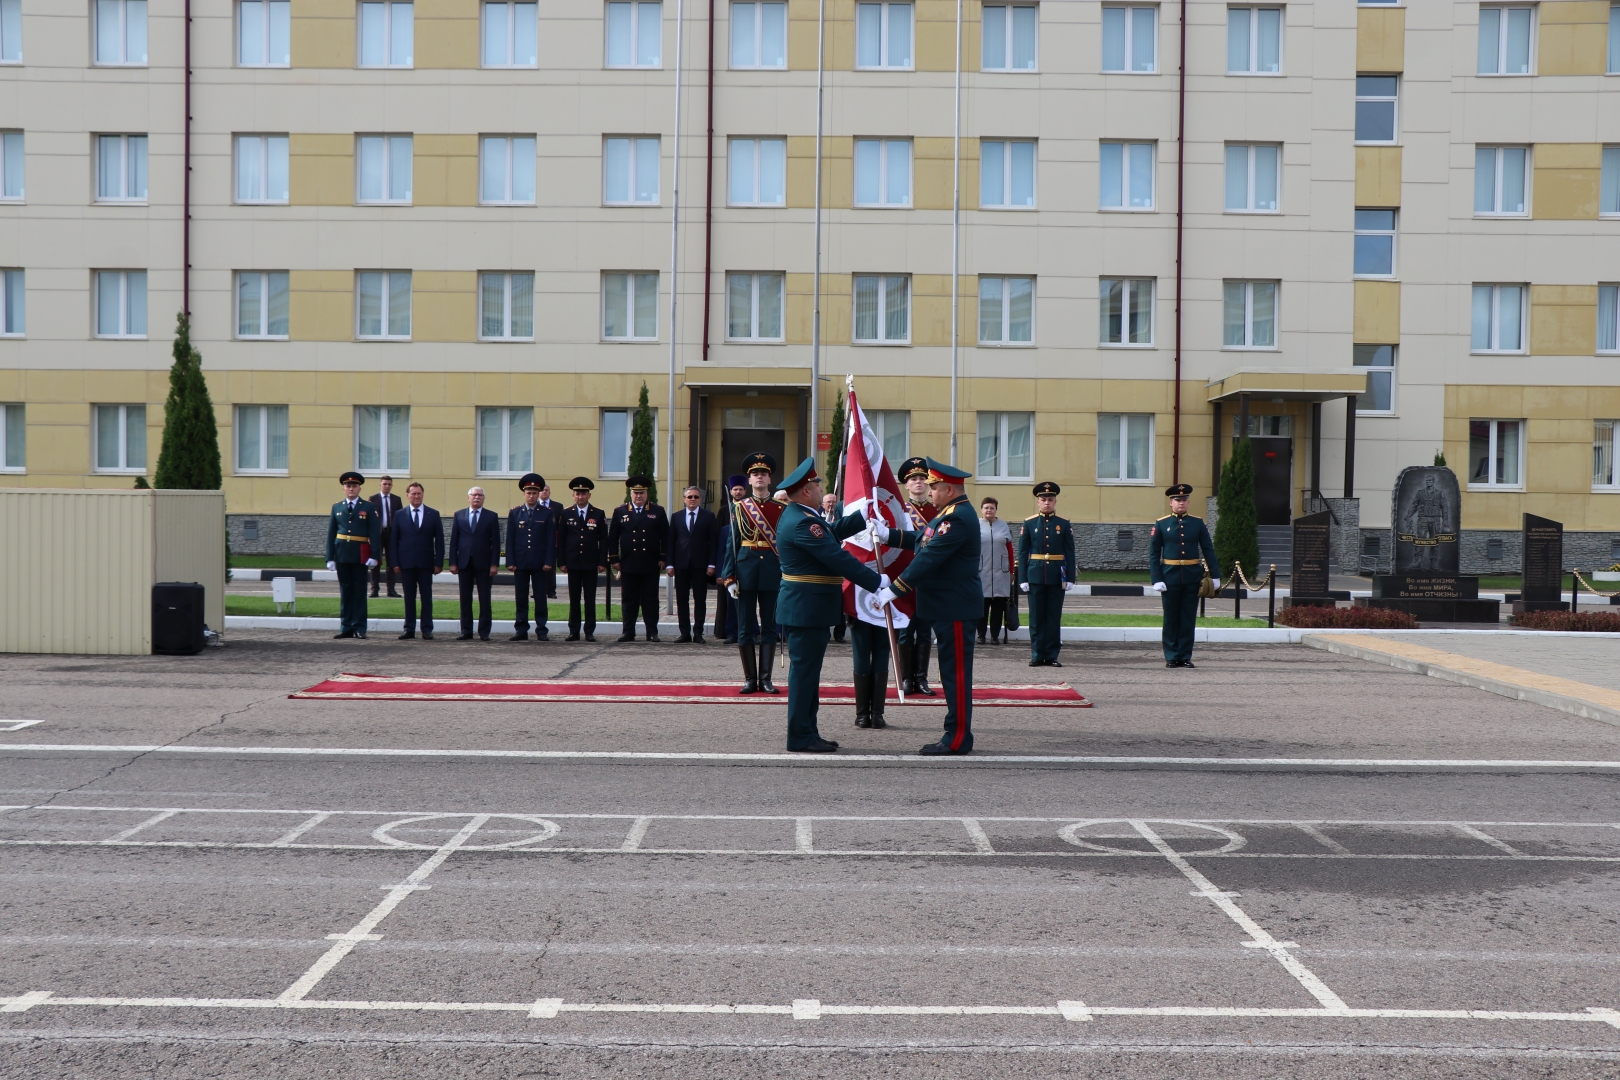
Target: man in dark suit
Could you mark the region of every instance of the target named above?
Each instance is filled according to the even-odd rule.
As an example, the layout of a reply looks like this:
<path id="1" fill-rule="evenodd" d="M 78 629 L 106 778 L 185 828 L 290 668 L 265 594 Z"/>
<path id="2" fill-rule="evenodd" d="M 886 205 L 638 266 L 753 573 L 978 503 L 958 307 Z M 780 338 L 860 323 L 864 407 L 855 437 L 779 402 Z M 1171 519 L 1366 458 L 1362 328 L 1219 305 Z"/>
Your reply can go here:
<path id="1" fill-rule="evenodd" d="M 539 494 L 538 504 L 551 512 L 554 526 L 563 504 L 552 500 L 549 485 L 543 484 Z M 542 571 L 542 577 L 544 582 L 547 599 L 557 599 L 557 566 L 554 561 L 553 564 Z M 541 633 L 540 638 L 545 639 L 547 634 Z"/>
<path id="2" fill-rule="evenodd" d="M 672 516 L 670 535 L 670 559 L 667 573 L 673 578 L 676 591 L 680 633 L 677 643 L 703 643 L 708 583 L 716 571 L 717 523 L 714 513 L 701 506 L 701 490 L 690 485 L 683 493 L 683 508 Z M 695 598 L 695 618 L 691 618 L 691 598 Z"/>
<path id="3" fill-rule="evenodd" d="M 413 639 L 416 635 L 418 588 L 422 596 L 421 635 L 424 640 L 432 640 L 433 623 L 432 608 L 432 576 L 440 571 L 444 562 L 444 539 L 440 514 L 434 508 L 423 506 L 424 488 L 419 482 L 412 482 L 407 489 L 407 504 L 392 517 L 391 534 L 388 542 L 393 574 L 399 575 L 404 587 L 405 628 L 399 640 Z"/>
<path id="4" fill-rule="evenodd" d="M 382 549 L 378 556 L 379 564 L 370 569 L 370 598 L 378 598 L 380 577 L 386 576 L 387 597 L 398 598 L 400 594 L 396 591 L 394 563 L 390 546 L 393 520 L 395 515 L 403 506 L 399 496 L 392 494 L 392 476 L 383 475 L 379 480 L 380 493 L 372 495 L 369 500 L 377 510 L 380 521 Z"/>
<path id="5" fill-rule="evenodd" d="M 473 636 L 473 591 L 476 586 L 479 602 L 478 637 L 488 642 L 492 625 L 491 590 L 493 575 L 500 559 L 500 530 L 498 514 L 484 508 L 485 494 L 481 487 L 472 487 L 468 493 L 469 508 L 455 512 L 450 543 L 450 571 L 459 576 L 461 640 L 471 640 Z"/>
<path id="6" fill-rule="evenodd" d="M 648 641 L 658 641 L 658 581 L 666 566 L 669 531 L 668 521 L 662 506 L 648 502 L 651 478 L 637 474 L 627 479 L 631 502 L 615 507 L 610 520 L 607 543 L 610 563 L 619 569 L 623 616 L 621 642 L 634 641 L 637 610 L 641 611 Z"/>
<path id="7" fill-rule="evenodd" d="M 595 484 L 587 477 L 577 476 L 570 483 L 575 505 L 558 513 L 556 520 L 558 563 L 567 570 L 569 597 L 569 641 L 579 640 L 583 620 L 584 640 L 593 643 L 596 623 L 596 595 L 598 575 L 606 572 L 607 560 L 606 540 L 608 529 L 606 516 L 602 510 L 591 505 L 590 497 Z"/>
<path id="8" fill-rule="evenodd" d="M 556 541 L 552 511 L 539 501 L 546 482 L 540 475 L 530 472 L 519 481 L 525 496 L 525 502 L 509 512 L 506 533 L 506 561 L 514 576 L 516 591 L 516 616 L 512 641 L 527 641 L 529 597 L 533 593 L 536 612 L 536 639 L 548 640 L 548 608 L 544 575 L 555 567 Z"/>
<path id="9" fill-rule="evenodd" d="M 722 498 L 716 515 L 717 525 L 716 548 L 712 558 L 717 567 L 724 565 L 727 547 L 731 533 L 730 515 L 732 507 L 746 495 L 748 490 L 746 478 L 740 474 L 733 474 L 727 481 L 728 498 Z M 731 600 L 728 590 L 719 587 L 716 591 L 716 616 L 714 626 L 714 636 L 728 645 L 737 645 L 737 605 Z"/>

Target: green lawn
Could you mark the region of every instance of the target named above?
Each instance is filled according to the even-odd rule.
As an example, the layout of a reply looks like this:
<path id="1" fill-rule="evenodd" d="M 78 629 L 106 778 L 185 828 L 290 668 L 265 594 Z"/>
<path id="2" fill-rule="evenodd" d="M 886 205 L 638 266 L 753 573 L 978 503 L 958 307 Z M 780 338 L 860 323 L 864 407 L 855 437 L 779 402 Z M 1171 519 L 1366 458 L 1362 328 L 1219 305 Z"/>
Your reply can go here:
<path id="1" fill-rule="evenodd" d="M 229 560 L 229 567 L 260 569 L 325 569 L 325 559 L 318 556 L 273 555 L 252 555 L 232 554 Z"/>
<path id="2" fill-rule="evenodd" d="M 1067 613 L 1062 616 L 1062 625 L 1081 627 L 1161 627 L 1163 622 L 1161 615 L 1147 614 L 1121 614 Z M 1264 627 L 1264 618 L 1205 617 L 1198 619 L 1198 626 L 1213 628 L 1247 628 Z"/>

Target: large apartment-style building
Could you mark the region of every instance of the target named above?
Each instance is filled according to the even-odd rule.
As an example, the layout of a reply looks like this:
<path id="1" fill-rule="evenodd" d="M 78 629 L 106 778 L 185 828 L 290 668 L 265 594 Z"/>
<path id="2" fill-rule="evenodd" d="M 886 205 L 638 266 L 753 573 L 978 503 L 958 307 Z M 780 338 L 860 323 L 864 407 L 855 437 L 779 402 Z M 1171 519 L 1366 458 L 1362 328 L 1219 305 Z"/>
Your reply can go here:
<path id="1" fill-rule="evenodd" d="M 1462 480 L 1465 567 L 1514 569 L 1521 512 L 1562 520 L 1579 566 L 1620 558 L 1620 9 L 1605 0 L 1443 4 L 714 0 L 0 0 L 0 484 L 125 487 L 155 467 L 176 313 L 188 308 L 218 412 L 234 551 L 316 551 L 342 469 L 423 481 L 431 503 L 453 509 L 473 482 L 512 506 L 522 472 L 593 476 L 609 502 L 626 470 L 631 412 L 644 382 L 656 409 L 659 483 L 700 484 L 713 502 L 744 452 L 767 448 L 789 468 L 824 436 L 848 372 L 889 454 L 954 458 L 1018 520 L 1034 480 L 1058 480 L 1090 565 L 1140 564 L 1167 483 L 1191 481 L 1203 497 L 1245 422 L 1254 440 L 1262 523 L 1278 526 L 1326 501 L 1341 521 L 1340 564 L 1386 558 L 1390 487 L 1399 469 L 1444 455 Z"/>

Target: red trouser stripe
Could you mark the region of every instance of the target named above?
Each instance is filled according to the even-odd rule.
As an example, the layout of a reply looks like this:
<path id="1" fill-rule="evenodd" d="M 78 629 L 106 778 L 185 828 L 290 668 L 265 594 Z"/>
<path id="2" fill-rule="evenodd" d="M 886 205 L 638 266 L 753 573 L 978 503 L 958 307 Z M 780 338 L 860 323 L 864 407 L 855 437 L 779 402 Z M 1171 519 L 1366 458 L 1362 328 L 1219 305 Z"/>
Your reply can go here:
<path id="1" fill-rule="evenodd" d="M 955 650 L 955 666 L 956 710 L 956 722 L 951 747 L 953 751 L 959 749 L 964 740 L 966 725 L 966 689 L 964 667 L 964 655 L 963 622 L 957 621 L 952 624 Z"/>

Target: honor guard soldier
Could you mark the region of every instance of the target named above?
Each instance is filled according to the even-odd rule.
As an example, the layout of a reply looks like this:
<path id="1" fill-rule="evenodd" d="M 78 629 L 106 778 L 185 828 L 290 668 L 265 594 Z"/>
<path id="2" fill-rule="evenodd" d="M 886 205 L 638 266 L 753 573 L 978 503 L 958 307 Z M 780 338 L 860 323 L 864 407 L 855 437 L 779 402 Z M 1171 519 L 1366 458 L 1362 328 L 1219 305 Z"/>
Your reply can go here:
<path id="1" fill-rule="evenodd" d="M 1220 574 L 1210 533 L 1203 519 L 1187 514 L 1193 488 L 1187 484 L 1174 484 L 1166 490 L 1172 513 L 1157 520 L 1152 527 L 1149 554 L 1152 588 L 1160 594 L 1163 608 L 1162 644 L 1167 667 L 1194 667 L 1191 658 L 1195 634 L 1199 589 L 1206 566 L 1218 589 Z"/>
<path id="2" fill-rule="evenodd" d="M 888 584 L 888 579 L 842 549 L 841 539 L 867 529 L 865 518 L 857 511 L 830 525 L 821 515 L 822 485 L 810 456 L 782 482 L 788 501 L 779 518 L 777 533 L 782 582 L 775 615 L 786 629 L 789 661 L 787 750 L 798 752 L 823 753 L 836 751 L 838 743 L 821 738 L 817 724 L 821 672 L 830 632 L 842 615 L 842 589 L 845 578 L 874 593 Z"/>
<path id="3" fill-rule="evenodd" d="M 525 502 L 509 511 L 506 533 L 506 562 L 515 580 L 516 608 L 513 641 L 527 641 L 529 625 L 528 614 L 530 594 L 534 596 L 536 640 L 549 640 L 546 572 L 554 569 L 557 549 L 553 511 L 541 503 L 540 496 L 546 485 L 544 478 L 531 471 L 520 480 Z"/>
<path id="4" fill-rule="evenodd" d="M 596 596 L 598 575 L 607 572 L 606 542 L 608 527 L 605 512 L 589 503 L 594 484 L 588 477 L 578 476 L 569 482 L 574 501 L 572 506 L 557 513 L 556 525 L 558 561 L 567 571 L 569 598 L 569 632 L 566 641 L 580 641 L 582 622 L 585 641 L 593 642 L 596 623 Z"/>
<path id="5" fill-rule="evenodd" d="M 743 694 L 780 692 L 770 679 L 777 645 L 777 602 L 782 578 L 777 546 L 777 526 L 786 504 L 772 499 L 772 477 L 778 464 L 770 454 L 753 452 L 743 460 L 750 493 L 732 503 L 730 516 L 732 524 L 725 537 L 724 563 L 721 572 L 721 583 L 738 605 L 738 643 L 744 675 Z"/>
<path id="6" fill-rule="evenodd" d="M 1061 620 L 1064 596 L 1073 586 L 1076 569 L 1075 544 L 1071 522 L 1055 514 L 1059 485 L 1048 480 L 1033 487 L 1039 511 L 1026 519 L 1017 545 L 1022 582 L 1019 589 L 1029 596 L 1031 648 L 1030 666 L 1062 666 L 1058 658 L 1061 647 Z"/>
<path id="7" fill-rule="evenodd" d="M 346 498 L 334 504 L 329 518 L 326 551 L 327 568 L 336 572 L 340 590 L 340 631 L 334 638 L 366 638 L 368 621 L 366 589 L 368 569 L 377 566 L 381 548 L 381 516 L 373 504 L 360 498 L 359 492 L 365 481 L 358 471 L 343 472 L 340 479 Z"/>
<path id="8" fill-rule="evenodd" d="M 929 622 L 913 614 L 908 626 L 897 630 L 897 643 L 899 647 L 898 669 L 906 692 L 935 697 L 936 691 L 927 684 L 930 662 L 930 635 L 932 628 Z M 929 458 L 911 457 L 901 463 L 899 479 L 907 494 L 904 506 L 908 518 L 907 531 L 920 532 L 941 512 L 929 501 Z"/>
<path id="9" fill-rule="evenodd" d="M 623 618 L 620 642 L 634 642 L 638 607 L 646 628 L 646 641 L 657 642 L 659 579 L 666 566 L 669 524 L 662 507 L 648 501 L 651 478 L 640 475 L 627 478 L 631 502 L 615 507 L 609 524 L 607 543 L 610 563 L 619 569 Z"/>
<path id="10" fill-rule="evenodd" d="M 964 492 L 964 482 L 972 474 L 928 458 L 928 485 L 931 504 L 939 512 L 922 532 L 889 530 L 889 545 L 915 550 L 915 557 L 891 586 L 879 590 L 874 597 L 880 606 L 915 590 L 917 618 L 932 627 L 939 641 L 940 672 L 946 700 L 943 738 L 920 749 L 923 755 L 961 755 L 972 751 L 972 665 L 976 626 L 983 606 L 980 572 L 980 531 L 977 516 Z"/>

